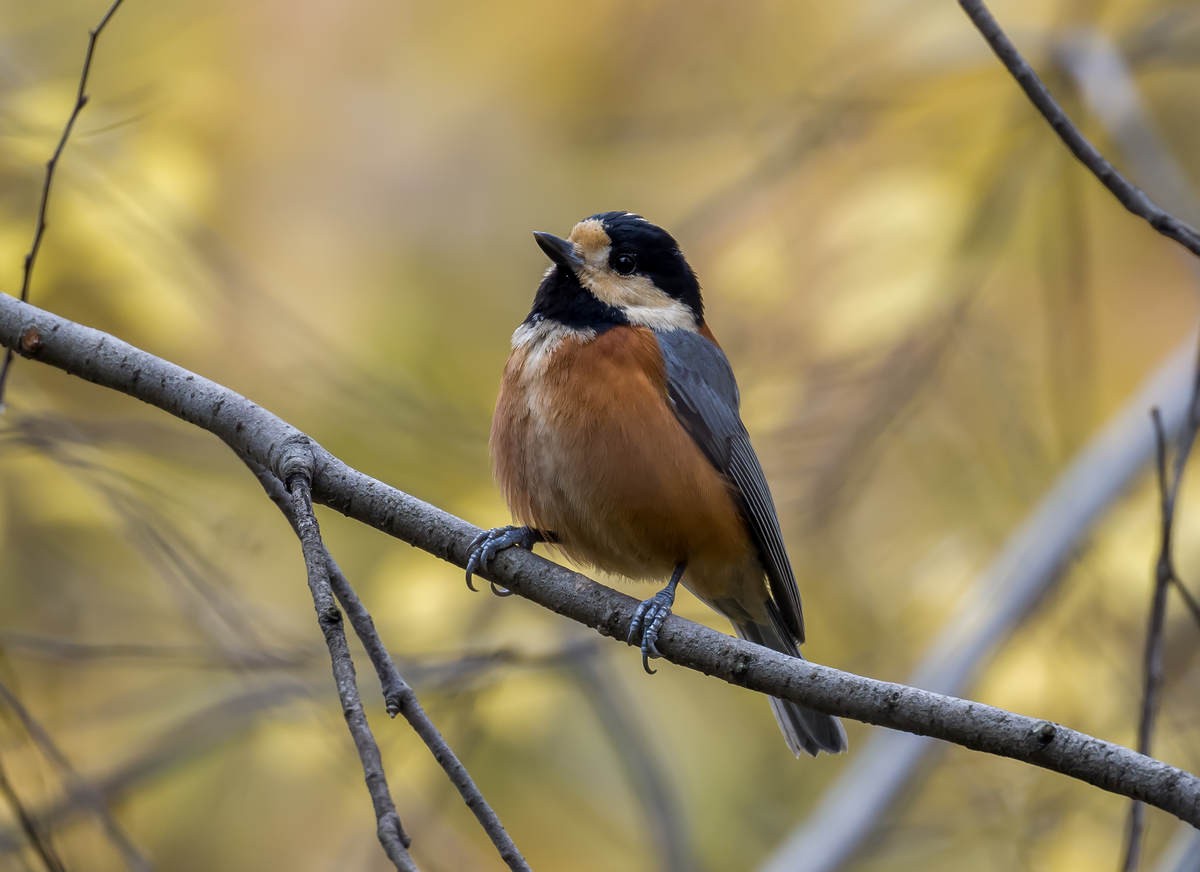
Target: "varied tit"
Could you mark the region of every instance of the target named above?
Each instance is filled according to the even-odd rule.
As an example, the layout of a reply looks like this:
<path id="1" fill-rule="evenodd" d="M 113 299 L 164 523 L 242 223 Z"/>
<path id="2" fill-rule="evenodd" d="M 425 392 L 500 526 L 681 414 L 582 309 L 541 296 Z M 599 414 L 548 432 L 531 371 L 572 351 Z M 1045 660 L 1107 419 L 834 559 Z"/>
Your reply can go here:
<path id="1" fill-rule="evenodd" d="M 705 322 L 699 283 L 672 235 L 638 215 L 609 211 L 580 221 L 565 240 L 545 232 L 533 234 L 552 264 L 538 287 L 531 311 L 513 335 L 491 431 L 490 448 L 497 479 L 519 527 L 501 527 L 482 534 L 472 546 L 467 578 L 504 548 L 549 542 L 577 561 L 636 579 L 671 578 L 665 588 L 639 606 L 629 632 L 630 643 L 640 642 L 644 666 L 659 654 L 655 643 L 680 581 L 704 602 L 729 619 L 740 637 L 797 658 L 804 633 L 799 593 L 764 474 L 739 415 L 739 392 L 729 363 Z M 837 718 L 772 697 L 773 710 L 792 753 L 841 752 L 847 747 L 845 732 Z"/>

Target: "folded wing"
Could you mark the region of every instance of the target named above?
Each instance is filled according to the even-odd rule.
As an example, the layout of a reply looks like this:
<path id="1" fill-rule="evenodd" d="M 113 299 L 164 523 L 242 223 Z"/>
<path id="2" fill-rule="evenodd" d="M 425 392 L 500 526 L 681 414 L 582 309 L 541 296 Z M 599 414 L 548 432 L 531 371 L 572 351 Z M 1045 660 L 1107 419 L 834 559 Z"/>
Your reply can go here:
<path id="1" fill-rule="evenodd" d="M 761 466 L 739 414 L 740 394 L 729 361 L 717 345 L 699 333 L 684 330 L 654 331 L 665 362 L 669 397 L 676 417 L 712 463 L 735 487 L 740 508 L 766 573 L 770 592 L 785 627 L 797 641 L 804 642 L 804 629 L 799 591 L 785 548 L 775 506 Z"/>

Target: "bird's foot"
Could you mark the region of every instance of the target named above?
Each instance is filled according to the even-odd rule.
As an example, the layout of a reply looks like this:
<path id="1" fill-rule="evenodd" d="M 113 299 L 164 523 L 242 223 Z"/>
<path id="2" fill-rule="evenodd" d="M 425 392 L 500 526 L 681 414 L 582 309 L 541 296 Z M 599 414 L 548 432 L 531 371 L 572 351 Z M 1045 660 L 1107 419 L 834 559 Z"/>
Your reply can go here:
<path id="1" fill-rule="evenodd" d="M 547 541 L 547 536 L 541 532 L 529 527 L 504 526 L 484 531 L 474 539 L 469 547 L 469 557 L 466 568 L 466 582 L 469 589 L 476 590 L 472 580 L 475 571 L 489 572 L 491 562 L 497 554 L 511 547 L 520 547 L 530 550 L 539 542 Z M 494 594 L 507 597 L 512 592 L 489 581 Z"/>
<path id="2" fill-rule="evenodd" d="M 657 672 L 649 666 L 649 659 L 662 657 L 657 647 L 657 639 L 662 624 L 671 611 L 675 597 L 676 589 L 686 565 L 682 562 L 676 568 L 668 584 L 654 596 L 640 603 L 633 616 L 627 638 L 629 644 L 639 644 L 641 649 L 644 669 L 649 675 Z"/>

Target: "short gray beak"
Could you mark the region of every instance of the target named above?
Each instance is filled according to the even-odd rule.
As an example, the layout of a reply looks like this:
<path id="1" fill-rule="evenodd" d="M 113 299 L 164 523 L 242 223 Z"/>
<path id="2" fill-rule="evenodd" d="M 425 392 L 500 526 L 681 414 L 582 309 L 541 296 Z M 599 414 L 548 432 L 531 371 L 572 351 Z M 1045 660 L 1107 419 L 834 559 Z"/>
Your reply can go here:
<path id="1" fill-rule="evenodd" d="M 574 273 L 583 265 L 583 261 L 576 251 L 574 244 L 569 241 L 546 232 L 536 231 L 533 234 L 538 245 L 549 258 L 556 264 L 569 270 Z"/>

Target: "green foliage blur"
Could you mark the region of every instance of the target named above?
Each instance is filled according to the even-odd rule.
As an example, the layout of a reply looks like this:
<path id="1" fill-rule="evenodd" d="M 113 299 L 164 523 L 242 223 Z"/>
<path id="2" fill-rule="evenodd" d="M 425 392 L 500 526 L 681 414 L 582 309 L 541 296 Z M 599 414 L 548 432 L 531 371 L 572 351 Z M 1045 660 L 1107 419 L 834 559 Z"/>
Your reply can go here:
<path id="1" fill-rule="evenodd" d="M 352 465 L 484 527 L 509 520 L 487 469 L 486 430 L 507 345 L 546 264 L 529 231 L 565 233 L 578 218 L 611 208 L 636 211 L 673 231 L 702 279 L 711 323 L 738 372 L 747 421 L 776 494 L 805 603 L 812 660 L 903 682 L 1004 541 L 1073 455 L 1196 321 L 1196 263 L 1125 211 L 1066 154 L 953 2 L 661 3 L 127 2 L 99 42 L 88 104 L 59 171 L 31 301 L 140 346 L 237 390 L 295 424 Z M 138 848 L 162 870 L 386 869 L 358 764 L 343 724 L 292 533 L 240 462 L 212 437 L 143 405 L 34 363 L 18 362 L 0 430 L 0 679 L 63 749 L 78 778 L 48 760 L 12 709 L 0 704 L 0 764 L 22 799 L 44 818 L 69 869 L 121 870 L 123 859 L 73 784 L 94 784 Z M 752 870 L 808 813 L 871 733 L 851 723 L 849 756 L 791 761 L 763 699 L 673 666 L 644 676 L 637 654 L 519 600 L 467 592 L 460 570 L 327 511 L 320 516 L 328 541 L 429 710 L 537 870 L 667 869 L 662 827 L 683 831 L 676 869 Z M 973 697 L 1132 744 L 1158 522 L 1149 477 L 1112 511 L 1058 585 L 988 667 Z M 854 861 L 855 870 L 1087 870 L 1116 867 L 1127 802 L 1043 771 L 945 747 Z M 1155 134 L 1193 180 L 1200 171 L 1200 14 L 1193 6 L 1126 0 L 1104 4 L 997 2 L 994 11 L 1089 134 L 1123 168 L 1132 161 L 1085 105 L 1058 51 L 1067 39 L 1094 32 L 1125 57 Z M 87 34 L 106 2 L 0 0 L 0 291 L 17 292 L 45 166 L 72 102 Z M 500 869 L 487 841 L 413 733 L 385 716 L 364 658 L 359 681 L 417 862 L 429 870 Z M 1157 756 L 1196 769 L 1197 628 L 1172 609 Z M 1184 489 L 1179 531 L 1181 576 L 1200 585 L 1194 490 Z M 0 808 L 0 869 L 38 868 L 6 806 Z M 1197 198 L 1138 178 L 1168 207 L 1195 221 Z M 1151 811 L 1148 858 L 1174 835 L 1171 819 Z M 686 594 L 677 612 L 728 629 Z M 647 781 L 664 791 L 655 816 L 647 807 Z"/>

